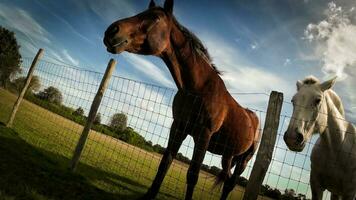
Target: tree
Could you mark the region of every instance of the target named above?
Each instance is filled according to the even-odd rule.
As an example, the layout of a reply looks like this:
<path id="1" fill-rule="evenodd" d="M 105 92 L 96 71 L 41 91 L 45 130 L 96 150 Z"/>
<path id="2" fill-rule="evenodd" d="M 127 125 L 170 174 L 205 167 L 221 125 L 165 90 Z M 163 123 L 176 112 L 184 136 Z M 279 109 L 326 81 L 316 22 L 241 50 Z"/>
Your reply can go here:
<path id="1" fill-rule="evenodd" d="M 282 194 L 280 199 L 283 200 L 288 200 L 292 199 L 292 200 L 296 199 L 295 195 L 297 194 L 295 193 L 294 189 L 285 189 L 283 196 Z"/>
<path id="2" fill-rule="evenodd" d="M 294 189 L 285 189 L 285 195 L 287 196 L 294 197 L 295 195 L 295 193 Z"/>
<path id="3" fill-rule="evenodd" d="M 110 122 L 110 127 L 115 131 L 122 131 L 126 129 L 127 127 L 127 116 L 123 113 L 117 113 L 113 115 Z"/>
<path id="4" fill-rule="evenodd" d="M 76 116 L 83 116 L 84 115 L 84 111 L 82 107 L 80 107 L 76 109 L 72 114 Z"/>
<path id="5" fill-rule="evenodd" d="M 8 83 L 10 82 L 11 77 L 13 77 L 22 70 L 20 68 L 21 60 L 21 56 L 19 52 L 19 47 L 20 47 L 17 43 L 14 32 L 12 32 L 0 26 L 0 86 L 1 86 L 6 88 Z"/>
<path id="6" fill-rule="evenodd" d="M 101 113 L 97 113 L 97 114 L 94 119 L 93 123 L 96 124 L 101 124 Z"/>
<path id="7" fill-rule="evenodd" d="M 38 76 L 33 76 L 29 85 L 28 88 L 27 92 L 34 93 L 32 92 L 37 92 L 40 88 L 41 87 L 41 83 L 40 80 Z M 23 88 L 26 81 L 26 77 L 22 76 L 12 81 L 17 91 L 20 93 L 22 89 Z"/>
<path id="8" fill-rule="evenodd" d="M 159 145 L 160 144 L 155 144 L 154 146 L 153 144 L 153 149 L 154 151 L 159 153 L 162 154 L 165 152 L 165 148 Z"/>
<path id="9" fill-rule="evenodd" d="M 60 105 L 62 104 L 63 98 L 62 94 L 59 89 L 56 88 L 52 86 L 50 86 L 43 91 L 38 94 L 39 98 L 43 99 L 55 104 Z"/>
<path id="10" fill-rule="evenodd" d="M 211 166 L 210 169 L 210 173 L 217 176 L 221 171 L 221 169 L 215 166 Z"/>

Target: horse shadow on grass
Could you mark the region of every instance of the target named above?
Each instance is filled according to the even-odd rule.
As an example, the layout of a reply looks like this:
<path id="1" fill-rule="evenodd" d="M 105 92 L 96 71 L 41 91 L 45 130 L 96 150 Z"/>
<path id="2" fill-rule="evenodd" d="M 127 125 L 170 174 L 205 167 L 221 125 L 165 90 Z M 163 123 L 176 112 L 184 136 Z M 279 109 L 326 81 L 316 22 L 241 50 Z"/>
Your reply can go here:
<path id="1" fill-rule="evenodd" d="M 65 157 L 33 146 L 27 143 L 19 137 L 17 133 L 11 129 L 7 128 L 0 122 L 0 198 L 2 194 L 16 197 L 15 199 L 91 199 L 99 200 L 124 199 L 137 199 L 143 192 L 147 190 L 147 186 L 135 181 L 122 176 L 104 171 L 85 164 L 78 165 L 78 173 L 73 173 L 68 170 L 69 159 Z M 162 193 L 158 199 L 177 199 L 173 195 Z M 100 189 L 100 184 L 105 184 L 106 190 Z M 108 187 L 112 188 L 112 191 L 106 191 Z"/>

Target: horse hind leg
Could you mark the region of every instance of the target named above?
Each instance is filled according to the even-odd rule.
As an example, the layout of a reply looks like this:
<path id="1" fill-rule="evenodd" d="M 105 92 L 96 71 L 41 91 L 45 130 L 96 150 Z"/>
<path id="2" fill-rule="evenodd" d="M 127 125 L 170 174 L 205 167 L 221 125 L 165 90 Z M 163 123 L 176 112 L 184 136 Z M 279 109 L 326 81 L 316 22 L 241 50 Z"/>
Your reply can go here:
<path id="1" fill-rule="evenodd" d="M 233 165 L 236 164 L 233 175 L 228 179 L 224 182 L 224 185 L 222 194 L 220 199 L 223 200 L 227 199 L 227 198 L 229 194 L 233 189 L 237 183 L 238 179 L 245 169 L 249 160 L 252 158 L 254 151 L 254 147 L 251 147 L 248 151 L 241 155 L 237 156 L 234 157 L 232 163 L 233 161 Z"/>
<path id="2" fill-rule="evenodd" d="M 231 176 L 231 168 L 233 167 L 232 165 L 232 161 L 233 157 L 231 156 L 224 156 L 223 154 L 222 159 L 222 168 L 221 172 L 217 175 L 215 182 L 214 187 L 218 186 L 222 183 L 229 179 Z"/>

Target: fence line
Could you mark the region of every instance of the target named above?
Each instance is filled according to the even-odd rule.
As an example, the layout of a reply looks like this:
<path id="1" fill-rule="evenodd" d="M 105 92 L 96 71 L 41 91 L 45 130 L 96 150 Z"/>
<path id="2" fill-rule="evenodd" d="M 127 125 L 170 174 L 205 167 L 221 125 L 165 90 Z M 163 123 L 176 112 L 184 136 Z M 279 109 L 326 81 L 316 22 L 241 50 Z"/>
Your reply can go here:
<path id="1" fill-rule="evenodd" d="M 106 127 L 113 113 L 122 112 L 128 116 L 128 125 L 141 135 L 147 142 L 151 140 L 151 146 L 158 145 L 165 147 L 167 143 L 167 137 L 172 119 L 171 106 L 175 90 L 116 76 L 113 75 L 100 105 L 99 110 L 103 117 L 100 126 L 96 125 L 90 133 L 81 158 L 81 163 L 95 167 L 115 175 L 119 175 L 147 185 L 151 182 L 160 158 L 160 154 L 134 146 L 124 138 L 114 139 L 109 133 L 101 134 L 107 131 Z M 274 152 L 261 190 L 266 190 L 267 184 L 282 191 L 287 188 L 293 188 L 297 193 L 301 193 L 310 198 L 308 175 L 310 171 L 308 158 L 311 147 L 315 141 L 309 141 L 306 150 L 299 154 L 288 151 L 283 141 L 283 132 L 286 127 L 285 123 L 292 118 L 287 115 L 279 115 L 280 123 Z M 59 87 L 64 93 L 64 104 L 73 108 L 82 107 L 87 112 L 95 95 L 94 91 L 98 88 L 102 74 L 83 69 L 58 65 L 48 62 L 40 61 L 34 75 L 40 76 L 43 85 Z M 75 119 L 68 120 L 54 115 L 50 112 L 39 107 L 35 108 L 44 114 L 36 114 L 36 110 L 25 119 L 36 124 L 42 120 L 48 120 L 52 130 L 45 134 L 42 127 L 37 127 L 33 129 L 34 134 L 29 137 L 28 141 L 43 148 L 70 158 L 82 130 L 81 123 L 72 123 Z M 182 198 L 184 192 L 186 165 L 179 162 L 174 162 L 172 170 L 168 173 L 161 194 L 175 194 L 175 198 Z M 212 179 L 208 172 L 203 171 L 196 190 L 195 198 L 214 199 L 219 197 L 219 192 L 211 191 Z M 220 166 L 220 157 L 208 153 L 204 162 L 211 171 L 213 165 Z M 189 137 L 181 148 L 180 153 L 187 158 L 191 156 L 193 141 Z M 255 111 L 265 126 L 266 111 L 258 109 L 250 109 Z M 231 197 L 241 199 L 244 194 L 243 188 L 237 187 Z M 245 177 L 251 177 L 252 165 L 255 158 L 253 158 L 243 175 Z M 119 189 L 112 184 L 107 190 L 120 193 L 126 193 L 125 189 Z M 27 107 L 21 107 L 18 121 L 25 123 L 21 116 Z M 0 103 L 0 109 L 9 112 L 5 105 Z M 25 126 L 15 122 L 14 128 Z M 56 129 L 56 125 L 64 128 L 60 130 Z M 30 123 L 27 128 L 32 128 Z M 125 175 L 128 173 L 136 176 Z"/>

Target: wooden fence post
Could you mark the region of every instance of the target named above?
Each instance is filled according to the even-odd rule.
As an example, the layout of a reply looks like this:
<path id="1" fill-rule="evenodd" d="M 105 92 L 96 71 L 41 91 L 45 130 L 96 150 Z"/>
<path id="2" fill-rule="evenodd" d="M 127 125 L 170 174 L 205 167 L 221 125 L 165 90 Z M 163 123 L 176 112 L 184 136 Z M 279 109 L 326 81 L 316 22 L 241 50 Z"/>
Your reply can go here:
<path id="1" fill-rule="evenodd" d="M 43 49 L 39 49 L 31 65 L 27 75 L 25 83 L 15 103 L 13 107 L 13 109 L 7 124 L 6 126 L 11 128 L 17 112 L 20 105 L 27 90 L 32 78 L 35 68 L 36 65 L 38 61 L 43 55 L 44 50 Z"/>
<path id="2" fill-rule="evenodd" d="M 97 92 L 90 109 L 89 115 L 87 119 L 86 124 L 83 130 L 78 142 L 71 161 L 71 165 L 70 168 L 72 172 L 74 172 L 79 162 L 80 157 L 86 141 L 90 130 L 97 113 L 99 107 L 104 93 L 107 87 L 112 74 L 115 68 L 116 62 L 114 59 L 111 59 L 108 64 L 107 68 L 103 77 L 100 85 Z"/>
<path id="3" fill-rule="evenodd" d="M 280 115 L 283 102 L 283 94 L 275 91 L 271 91 L 270 97 L 267 110 L 266 119 L 263 131 L 263 133 L 260 145 L 252 171 L 246 188 L 243 200 L 257 200 L 260 190 L 262 184 L 272 158 L 274 147 L 276 140 L 280 118 Z"/>

